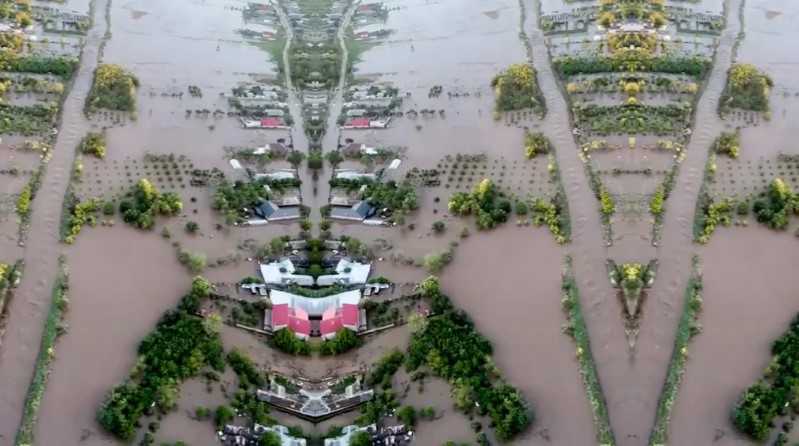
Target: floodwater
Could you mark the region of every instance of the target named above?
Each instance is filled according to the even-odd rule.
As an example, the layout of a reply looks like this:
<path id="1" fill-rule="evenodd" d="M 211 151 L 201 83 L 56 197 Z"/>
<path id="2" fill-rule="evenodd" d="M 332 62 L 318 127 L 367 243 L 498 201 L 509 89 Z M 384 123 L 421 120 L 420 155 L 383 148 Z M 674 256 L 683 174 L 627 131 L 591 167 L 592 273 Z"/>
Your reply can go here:
<path id="1" fill-rule="evenodd" d="M 176 262 L 151 260 L 156 259 L 171 259 L 174 255 L 170 246 L 154 234 L 136 233 L 129 229 L 123 238 L 119 233 L 120 228 L 99 228 L 78 239 L 69 251 L 70 307 L 65 321 L 70 327 L 69 332 L 60 338 L 56 347 L 57 354 L 41 406 L 37 426 L 37 444 L 78 444 L 85 436 L 90 437 L 82 443 L 90 445 L 113 444 L 97 431 L 95 415 L 107 392 L 127 377 L 135 361 L 138 344 L 153 328 L 162 313 L 176 304 L 188 287 L 191 276 Z M 98 247 L 102 247 L 105 255 L 97 255 Z"/>
<path id="2" fill-rule="evenodd" d="M 575 354 L 575 345 L 569 336 L 560 331 L 565 320 L 561 305 L 561 253 L 549 232 L 542 230 L 532 231 L 528 228 L 505 228 L 491 233 L 474 234 L 458 250 L 452 264 L 442 275 L 442 288 L 459 308 L 463 308 L 474 320 L 477 328 L 491 340 L 495 348 L 494 359 L 503 375 L 526 395 L 536 413 L 537 418 L 534 430 L 527 433 L 513 444 L 547 444 L 540 432 L 545 430 L 553 443 L 566 445 L 591 444 L 594 438 L 593 420 Z"/>
<path id="3" fill-rule="evenodd" d="M 694 337 L 689 346 L 689 358 L 673 413 L 669 434 L 670 444 L 709 444 L 721 437 L 716 443 L 723 446 L 750 444 L 739 437 L 729 420 L 730 413 L 740 394 L 755 380 L 761 378 L 769 361 L 772 342 L 787 329 L 789 322 L 799 311 L 795 290 L 799 284 L 798 280 L 785 275 L 781 265 L 792 264 L 799 260 L 799 254 L 793 241 L 786 243 L 789 234 L 753 227 L 749 228 L 718 231 L 702 253 L 703 297 L 704 306 L 698 321 L 703 327 L 701 333 Z M 791 437 L 794 442 L 798 437 L 795 431 Z"/>

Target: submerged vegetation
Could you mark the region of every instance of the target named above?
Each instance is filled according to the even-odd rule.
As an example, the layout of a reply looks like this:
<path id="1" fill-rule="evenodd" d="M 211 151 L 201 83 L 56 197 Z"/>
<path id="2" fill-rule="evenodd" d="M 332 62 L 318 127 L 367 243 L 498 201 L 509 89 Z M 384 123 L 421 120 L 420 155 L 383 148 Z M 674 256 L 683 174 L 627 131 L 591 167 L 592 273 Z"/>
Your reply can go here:
<path id="1" fill-rule="evenodd" d="M 573 275 L 571 267 L 571 259 L 568 255 L 565 259 L 565 272 L 562 278 L 562 289 L 563 293 L 562 306 L 567 315 L 568 322 L 564 326 L 564 331 L 573 337 L 577 346 L 577 356 L 580 366 L 581 375 L 585 384 L 597 431 L 597 439 L 600 445 L 615 445 L 616 443 L 609 419 L 606 402 L 599 380 L 591 349 L 589 337 L 586 327 L 576 281 Z"/>
<path id="2" fill-rule="evenodd" d="M 727 83 L 720 99 L 719 112 L 723 114 L 735 108 L 744 110 L 769 112 L 769 100 L 770 90 L 773 85 L 772 79 L 766 74 L 758 70 L 753 64 L 733 64 L 728 72 Z"/>
<path id="3" fill-rule="evenodd" d="M 543 154 L 547 154 L 553 151 L 553 146 L 550 140 L 545 135 L 543 132 L 525 132 L 525 137 L 524 141 L 525 147 L 525 154 L 528 159 L 534 158 L 536 155 Z"/>
<path id="4" fill-rule="evenodd" d="M 476 222 L 478 229 L 490 229 L 507 221 L 508 215 L 511 211 L 512 207 L 510 200 L 502 198 L 493 183 L 488 179 L 482 179 L 473 189 L 471 193 L 457 192 L 453 194 L 448 203 L 448 208 L 454 215 L 463 216 L 474 214 L 476 217 Z"/>
<path id="5" fill-rule="evenodd" d="M 753 203 L 753 210 L 759 223 L 766 225 L 773 229 L 783 230 L 787 228 L 790 215 L 795 214 L 799 214 L 799 194 L 794 194 L 786 183 L 781 178 L 775 178 L 765 193 Z"/>
<path id="6" fill-rule="evenodd" d="M 692 337 L 700 332 L 702 327 L 696 321 L 703 304 L 701 296 L 702 290 L 702 279 L 699 269 L 699 256 L 694 256 L 692 260 L 692 272 L 687 285 L 684 302 L 677 331 L 674 347 L 665 382 L 661 393 L 653 429 L 650 435 L 648 444 L 652 446 L 665 445 L 667 440 L 668 425 L 688 354 L 688 343 Z"/>
<path id="7" fill-rule="evenodd" d="M 495 111 L 499 112 L 532 109 L 544 115 L 546 109 L 543 95 L 538 85 L 537 73 L 531 64 L 518 63 L 510 65 L 506 70 L 495 75 L 491 82 L 495 95 Z"/>
<path id="8" fill-rule="evenodd" d="M 48 377 L 50 373 L 55 352 L 55 344 L 58 336 L 66 332 L 68 328 L 62 321 L 69 305 L 68 296 L 68 279 L 66 271 L 66 258 L 62 256 L 59 260 L 59 269 L 54 283 L 38 355 L 33 376 L 28 391 L 23 412 L 22 420 L 14 444 L 18 446 L 31 445 L 35 443 L 36 420 Z"/>
<path id="9" fill-rule="evenodd" d="M 739 398 L 731 415 L 734 425 L 741 431 L 758 442 L 762 442 L 769 438 L 776 417 L 787 415 L 788 411 L 792 412 L 791 419 L 799 412 L 799 314 L 791 322 L 787 330 L 771 345 L 771 360 L 766 369 L 763 377 L 751 385 Z"/>
<path id="10" fill-rule="evenodd" d="M 717 154 L 721 154 L 726 155 L 733 159 L 738 159 L 740 143 L 739 134 L 736 132 L 730 133 L 724 132 L 715 140 L 712 147 L 712 151 Z"/>
<path id="11" fill-rule="evenodd" d="M 130 112 L 134 112 L 136 107 L 136 90 L 139 85 L 138 78 L 125 70 L 122 66 L 115 64 L 101 64 L 95 70 L 93 83 L 87 99 L 86 108 L 87 112 L 93 112 L 99 109 L 105 109 Z"/>
<path id="12" fill-rule="evenodd" d="M 431 301 L 433 311 L 437 316 L 428 320 L 426 325 L 413 333 L 408 349 L 407 370 L 413 371 L 424 365 L 437 375 L 447 380 L 450 384 L 455 404 L 461 410 L 469 414 L 475 410 L 481 415 L 488 415 L 498 438 L 502 440 L 512 439 L 526 429 L 534 420 L 534 414 L 523 394 L 512 385 L 503 379 L 491 357 L 493 349 L 489 341 L 477 331 L 470 317 L 461 310 L 456 309 L 448 297 L 440 291 L 438 279 L 432 275 L 419 285 L 420 294 Z"/>
<path id="13" fill-rule="evenodd" d="M 200 302 L 210 296 L 213 287 L 200 276 L 193 278 L 190 291 L 183 297 L 177 307 L 164 313 L 151 333 L 140 342 L 138 349 L 139 357 L 128 379 L 110 391 L 98 413 L 98 421 L 103 428 L 120 439 L 131 440 L 136 434 L 140 418 L 155 412 L 165 414 L 177 404 L 182 383 L 187 379 L 198 374 L 202 369 L 211 369 L 221 372 L 225 366 L 220 337 L 214 327 L 195 315 L 199 310 Z"/>
<path id="14" fill-rule="evenodd" d="M 124 221 L 141 229 L 150 230 L 155 226 L 155 219 L 157 215 L 172 216 L 177 215 L 181 210 L 183 205 L 181 199 L 177 194 L 172 192 L 160 193 L 147 178 L 142 178 L 133 192 L 128 194 L 119 204 L 119 209 Z"/>
<path id="15" fill-rule="evenodd" d="M 90 132 L 81 141 L 79 149 L 82 154 L 95 156 L 100 159 L 104 159 L 106 152 L 106 138 L 105 133 L 98 133 Z"/>

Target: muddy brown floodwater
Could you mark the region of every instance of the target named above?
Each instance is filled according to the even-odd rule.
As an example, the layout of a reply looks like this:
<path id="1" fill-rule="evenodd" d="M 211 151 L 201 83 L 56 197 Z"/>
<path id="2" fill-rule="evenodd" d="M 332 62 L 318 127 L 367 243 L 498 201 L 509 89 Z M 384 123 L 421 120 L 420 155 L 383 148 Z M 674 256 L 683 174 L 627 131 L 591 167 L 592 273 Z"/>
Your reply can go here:
<path id="1" fill-rule="evenodd" d="M 786 330 L 789 322 L 799 310 L 796 298 L 797 279 L 785 274 L 785 266 L 797 262 L 796 242 L 789 235 L 796 229 L 794 223 L 787 231 L 775 232 L 759 227 L 737 228 L 720 231 L 702 251 L 703 291 L 704 308 L 699 319 L 704 329 L 689 345 L 689 357 L 680 392 L 675 404 L 669 434 L 671 444 L 694 444 L 745 445 L 753 443 L 740 435 L 730 422 L 730 414 L 740 394 L 755 380 L 761 378 L 769 360 L 771 343 Z M 770 75 L 775 83 L 770 98 L 772 114 L 771 121 L 758 120 L 756 127 L 748 126 L 733 116 L 725 120 L 726 132 L 741 126 L 741 159 L 726 164 L 728 170 L 718 171 L 731 178 L 724 186 L 760 181 L 760 176 L 749 170 L 750 164 L 764 159 L 773 163 L 778 153 L 797 154 L 795 118 L 799 112 L 799 82 L 795 74 L 799 63 L 790 43 L 799 37 L 793 18 L 799 10 L 796 4 L 763 0 L 746 0 L 744 7 L 746 33 L 738 52 L 738 62 L 753 64 Z M 730 12 L 737 14 L 738 2 L 729 4 Z M 795 430 L 790 435 L 791 444 L 799 439 Z"/>

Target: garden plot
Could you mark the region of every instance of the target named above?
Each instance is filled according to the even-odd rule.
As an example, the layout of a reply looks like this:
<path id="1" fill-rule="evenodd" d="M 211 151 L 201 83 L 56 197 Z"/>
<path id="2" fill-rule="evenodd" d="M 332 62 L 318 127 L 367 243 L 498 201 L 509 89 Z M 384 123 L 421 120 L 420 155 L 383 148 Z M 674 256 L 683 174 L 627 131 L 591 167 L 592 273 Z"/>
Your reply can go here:
<path id="1" fill-rule="evenodd" d="M 499 159 L 486 156 L 465 157 L 461 155 L 449 155 L 438 163 L 440 186 L 432 189 L 430 193 L 438 195 L 450 195 L 454 192 L 468 192 L 482 179 L 487 178 L 507 194 L 523 199 L 532 196 L 544 197 L 554 195 L 556 186 L 550 180 L 551 176 L 547 168 L 548 160 L 546 156 L 540 156 L 533 159 L 524 161 Z"/>
<path id="2" fill-rule="evenodd" d="M 793 190 L 799 190 L 799 160 L 783 161 L 771 158 L 761 158 L 753 160 L 734 160 L 724 157 L 718 156 L 715 161 L 717 168 L 714 182 L 709 186 L 711 197 L 719 199 L 729 197 L 743 200 L 754 198 L 763 193 L 775 178 L 780 178 Z"/>

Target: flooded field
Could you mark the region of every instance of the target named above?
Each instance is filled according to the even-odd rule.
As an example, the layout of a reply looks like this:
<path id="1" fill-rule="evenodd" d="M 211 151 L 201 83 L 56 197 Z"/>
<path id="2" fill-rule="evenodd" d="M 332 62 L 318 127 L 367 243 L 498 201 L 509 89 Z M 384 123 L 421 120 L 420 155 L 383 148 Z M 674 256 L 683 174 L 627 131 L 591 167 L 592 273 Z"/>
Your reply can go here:
<path id="1" fill-rule="evenodd" d="M 772 0 L 679 2 L 635 1 L 635 15 L 616 3 L 510 0 L 393 0 L 382 2 L 312 0 L 253 3 L 243 0 L 111 1 L 68 0 L 59 4 L 34 0 L 32 27 L 11 23 L 27 39 L 4 41 L 25 57 L 79 59 L 68 69 L 1 71 L 0 138 L 0 262 L 26 261 L 25 275 L 5 313 L 0 352 L 0 443 L 10 443 L 19 430 L 35 429 L 36 444 L 117 444 L 96 420 L 106 394 L 131 374 L 139 344 L 166 310 L 176 307 L 192 276 L 200 274 L 215 286 L 211 306 L 180 307 L 180 317 L 204 316 L 202 334 L 218 333 L 224 351 L 241 350 L 262 382 L 248 383 L 239 363 L 216 375 L 208 368 L 157 389 L 159 398 L 173 390 L 177 409 L 156 417 L 143 414 L 130 440 L 173 442 L 218 445 L 212 415 L 198 416 L 197 407 L 237 406 L 236 389 L 250 391 L 256 408 L 266 372 L 314 381 L 374 370 L 376 398 L 362 416 L 357 410 L 316 423 L 273 410 L 265 423 L 299 427 L 305 436 L 323 436 L 333 425 L 360 424 L 402 425 L 401 405 L 436 413 L 419 419 L 414 438 L 422 446 L 498 439 L 500 429 L 480 409 L 467 417 L 453 406 L 484 397 L 466 384 L 434 378 L 437 350 L 426 356 L 422 372 L 380 371 L 385 355 L 414 343 L 435 303 L 417 301 L 421 282 L 432 273 L 441 276 L 441 289 L 493 345 L 492 360 L 484 365 L 488 387 L 505 378 L 532 405 L 536 421 L 507 443 L 518 445 L 643 444 L 655 427 L 668 430 L 670 445 L 748 444 L 728 420 L 736 399 L 767 365 L 770 344 L 797 311 L 780 265 L 793 265 L 794 219 L 782 233 L 761 228 L 748 209 L 723 221 L 709 245 L 700 249 L 693 213 L 725 198 L 753 200 L 777 178 L 799 191 L 795 140 L 799 95 L 789 37 L 796 35 L 793 7 Z M 750 63 L 771 77 L 770 111 L 717 113 L 732 62 Z M 704 328 L 689 345 L 674 344 L 695 252 L 701 254 L 705 309 L 697 320 Z M 60 252 L 67 256 L 70 303 L 57 344 L 40 344 Z M 623 313 L 641 266 L 657 260 L 657 275 L 643 285 L 640 312 Z M 564 255 L 569 254 L 583 314 L 576 322 L 563 291 Z M 739 132 L 740 157 L 709 156 L 710 147 L 722 132 Z M 664 386 L 674 351 L 689 352 L 681 388 Z M 277 290 L 290 295 L 290 337 L 280 340 Z M 358 340 L 339 355 L 321 355 L 342 335 Z M 114 75 L 126 80 L 111 102 L 99 93 Z M 516 76 L 524 79 L 523 107 L 506 94 Z M 225 421 L 249 427 L 258 417 L 242 410 Z M 38 377 L 47 360 L 53 358 L 45 392 Z M 38 388 L 41 399 L 38 415 L 25 409 Z M 320 327 L 332 317 L 342 325 L 324 335 Z M 337 305 L 309 316 L 326 298 Z M 345 309 L 346 294 L 358 290 L 358 300 Z M 352 272 L 371 262 L 364 278 Z M 751 299 L 766 287 L 769 299 Z M 332 334 L 334 341 L 305 340 Z"/>

